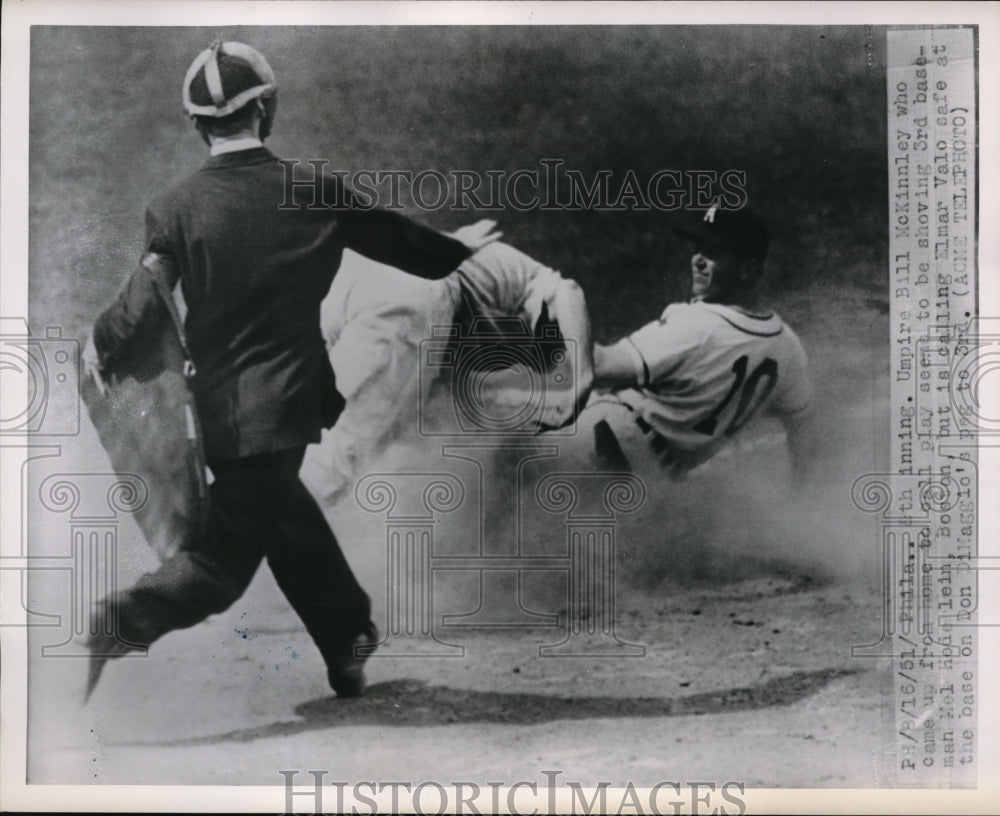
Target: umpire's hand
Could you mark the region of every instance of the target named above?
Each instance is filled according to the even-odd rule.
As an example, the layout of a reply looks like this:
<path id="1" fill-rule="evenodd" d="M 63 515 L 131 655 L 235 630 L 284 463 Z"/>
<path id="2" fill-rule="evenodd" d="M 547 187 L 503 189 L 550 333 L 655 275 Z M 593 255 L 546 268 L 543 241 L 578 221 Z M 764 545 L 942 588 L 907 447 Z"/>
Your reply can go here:
<path id="1" fill-rule="evenodd" d="M 496 221 L 489 219 L 483 219 L 473 224 L 466 225 L 450 233 L 450 237 L 464 244 L 470 251 L 474 252 L 493 242 L 498 240 L 502 237 L 502 233 L 494 230 L 496 226 Z"/>

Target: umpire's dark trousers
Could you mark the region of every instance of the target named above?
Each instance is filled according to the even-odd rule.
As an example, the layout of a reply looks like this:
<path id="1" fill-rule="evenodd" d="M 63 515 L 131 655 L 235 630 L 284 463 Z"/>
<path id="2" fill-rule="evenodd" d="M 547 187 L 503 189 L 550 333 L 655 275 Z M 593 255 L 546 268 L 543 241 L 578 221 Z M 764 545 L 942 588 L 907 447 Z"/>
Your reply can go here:
<path id="1" fill-rule="evenodd" d="M 370 600 L 357 581 L 321 511 L 298 475 L 305 451 L 303 447 L 220 463 L 212 468 L 215 479 L 210 488 L 210 506 L 206 540 L 167 559 L 156 571 L 143 575 L 133 587 L 116 595 L 118 637 L 133 644 L 147 645 L 170 631 L 195 625 L 211 615 L 226 610 L 243 594 L 262 560 L 266 558 L 278 584 L 311 635 L 329 667 L 343 661 L 370 617 Z"/>

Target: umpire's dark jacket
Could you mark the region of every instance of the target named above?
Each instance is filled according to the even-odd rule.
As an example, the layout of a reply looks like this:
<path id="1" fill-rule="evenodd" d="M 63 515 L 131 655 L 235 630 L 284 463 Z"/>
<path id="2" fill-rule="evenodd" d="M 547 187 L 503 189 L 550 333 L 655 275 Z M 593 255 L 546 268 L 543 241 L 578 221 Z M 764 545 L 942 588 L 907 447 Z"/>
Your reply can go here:
<path id="1" fill-rule="evenodd" d="M 147 210 L 147 251 L 167 256 L 180 280 L 187 309 L 184 331 L 197 372 L 193 384 L 210 464 L 305 445 L 319 440 L 321 427 L 331 427 L 342 405 L 320 331 L 319 310 L 347 246 L 371 258 L 429 278 L 443 277 L 455 269 L 469 253 L 461 243 L 389 211 L 358 208 L 349 192 L 332 174 L 317 181 L 317 186 L 288 183 L 291 173 L 264 147 L 213 156 L 200 170 L 152 203 Z M 146 270 L 139 267 L 95 324 L 94 341 L 103 367 L 113 369 L 115 357 L 137 334 L 168 315 L 152 292 Z"/>

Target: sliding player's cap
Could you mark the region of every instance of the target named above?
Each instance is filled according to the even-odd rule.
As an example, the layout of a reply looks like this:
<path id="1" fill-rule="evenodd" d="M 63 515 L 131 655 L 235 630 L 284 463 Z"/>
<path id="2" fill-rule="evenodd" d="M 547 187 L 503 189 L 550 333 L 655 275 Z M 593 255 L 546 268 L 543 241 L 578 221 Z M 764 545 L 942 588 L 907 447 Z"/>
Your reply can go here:
<path id="1" fill-rule="evenodd" d="M 755 259 L 763 263 L 767 255 L 769 244 L 769 235 L 766 225 L 754 212 L 746 208 L 735 210 L 725 210 L 714 205 L 701 214 L 698 220 L 677 230 L 679 234 L 692 240 L 706 250 L 719 248 L 731 251 L 742 257 Z"/>

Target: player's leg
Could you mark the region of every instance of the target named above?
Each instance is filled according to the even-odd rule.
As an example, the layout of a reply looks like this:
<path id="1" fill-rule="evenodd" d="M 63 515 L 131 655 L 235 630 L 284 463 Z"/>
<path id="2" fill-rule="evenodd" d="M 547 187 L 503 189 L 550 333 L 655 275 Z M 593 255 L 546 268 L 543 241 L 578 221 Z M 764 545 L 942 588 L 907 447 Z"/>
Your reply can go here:
<path id="1" fill-rule="evenodd" d="M 370 618 L 371 608 L 370 599 L 358 582 L 318 505 L 297 476 L 303 450 L 283 452 L 280 468 L 284 474 L 275 492 L 280 504 L 272 536 L 265 546 L 268 563 L 280 588 L 302 620 L 326 662 L 332 682 L 340 696 L 352 696 L 350 692 L 360 693 L 361 689 L 338 688 L 334 678 L 354 661 L 354 647 L 360 636 L 373 645 L 376 639 Z"/>
<path id="2" fill-rule="evenodd" d="M 496 281 L 511 281 L 528 279 L 535 271 L 546 268 L 543 264 L 509 244 L 496 240 L 478 250 L 460 265 L 460 269 L 465 269 L 472 273 L 472 279 L 475 280 L 484 274 Z"/>
<path id="3" fill-rule="evenodd" d="M 334 502 L 352 487 L 362 469 L 381 452 L 391 439 L 401 414 L 412 410 L 417 402 L 417 349 L 407 341 L 403 322 L 415 320 L 412 314 L 400 314 L 395 320 L 394 310 L 387 307 L 386 312 L 368 311 L 354 318 L 343 330 L 330 355 L 337 377 L 337 386 L 347 402 L 334 427 L 324 433 L 322 442 L 308 451 L 301 475 L 325 502 Z"/>
<path id="4" fill-rule="evenodd" d="M 333 428 L 325 432 L 321 444 L 308 448 L 301 474 L 305 481 L 324 504 L 339 500 L 355 483 L 366 467 L 385 452 L 392 443 L 409 429 L 416 429 L 422 404 L 420 355 L 423 342 L 431 338 L 433 326 L 451 321 L 453 309 L 450 290 L 445 286 L 421 281 L 420 287 L 408 286 L 402 292 L 384 293 L 384 300 L 351 317 L 339 332 L 337 341 L 329 353 L 337 378 L 337 386 L 347 403 Z M 429 381 L 423 390 L 429 391 Z"/>

